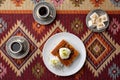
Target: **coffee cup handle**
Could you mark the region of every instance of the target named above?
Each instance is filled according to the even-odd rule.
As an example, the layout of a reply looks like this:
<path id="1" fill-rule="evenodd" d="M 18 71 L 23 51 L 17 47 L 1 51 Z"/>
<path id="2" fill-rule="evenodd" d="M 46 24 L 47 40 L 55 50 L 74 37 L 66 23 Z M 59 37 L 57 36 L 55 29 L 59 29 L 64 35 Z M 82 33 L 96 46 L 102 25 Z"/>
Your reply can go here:
<path id="1" fill-rule="evenodd" d="M 49 16 L 52 18 L 53 18 L 53 13 L 51 11 Z"/>
<path id="2" fill-rule="evenodd" d="M 50 15 L 51 18 L 53 18 L 53 15 Z"/>

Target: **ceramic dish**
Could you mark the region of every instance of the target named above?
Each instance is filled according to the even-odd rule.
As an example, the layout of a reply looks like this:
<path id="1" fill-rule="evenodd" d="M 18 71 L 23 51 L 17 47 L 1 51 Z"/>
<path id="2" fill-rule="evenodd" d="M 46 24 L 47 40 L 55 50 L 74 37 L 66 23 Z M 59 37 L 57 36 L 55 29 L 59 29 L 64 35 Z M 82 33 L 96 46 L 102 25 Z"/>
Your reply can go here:
<path id="1" fill-rule="evenodd" d="M 28 53 L 29 51 L 29 43 L 24 37 L 18 36 L 13 36 L 15 37 L 11 37 L 6 43 L 6 48 L 7 54 L 13 58 L 18 59 L 24 58 Z"/>
<path id="2" fill-rule="evenodd" d="M 86 58 L 86 52 L 85 47 L 83 43 L 78 37 L 73 34 L 65 32 L 61 32 L 63 33 L 58 33 L 49 38 L 46 42 L 44 46 L 42 54 L 43 56 L 43 61 L 48 70 L 53 73 L 60 76 L 69 76 L 74 74 L 80 70 L 83 66 L 85 62 Z M 51 53 L 51 52 L 62 39 L 63 41 L 63 39 L 70 43 L 80 54 L 79 55 L 69 67 L 64 66 L 63 68 L 59 69 L 57 69 L 51 66 L 49 60 L 50 62 L 50 59 L 54 57 Z"/>
<path id="3" fill-rule="evenodd" d="M 88 28 L 95 32 L 101 32 L 105 30 L 109 25 L 109 19 L 108 14 L 104 11 L 100 9 L 97 9 L 90 11 L 87 16 L 86 19 L 86 24 Z M 94 25 L 91 26 L 90 27 L 88 22 L 91 20 L 90 16 L 95 13 L 99 15 L 98 16 L 106 15 L 107 19 L 107 21 L 102 22 L 104 23 L 104 27 L 100 29 L 97 29 L 97 26 L 92 26 Z"/>
<path id="4" fill-rule="evenodd" d="M 36 20 L 38 23 L 42 25 L 47 25 L 53 22 L 56 16 L 56 10 L 55 7 L 52 4 L 49 3 L 44 1 L 39 2 L 38 4 L 36 4 L 33 11 L 33 16 L 35 20 Z M 46 14 L 44 15 L 44 14 Z M 49 12 L 49 13 L 48 13 Z M 46 15 L 46 16 L 45 16 Z"/>

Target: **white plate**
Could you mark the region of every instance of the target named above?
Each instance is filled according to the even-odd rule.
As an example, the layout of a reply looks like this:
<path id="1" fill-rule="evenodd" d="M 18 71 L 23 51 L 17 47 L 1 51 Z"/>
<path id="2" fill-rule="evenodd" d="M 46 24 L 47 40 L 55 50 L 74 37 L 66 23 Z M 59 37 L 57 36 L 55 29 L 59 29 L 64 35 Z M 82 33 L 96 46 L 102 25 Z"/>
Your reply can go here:
<path id="1" fill-rule="evenodd" d="M 58 33 L 49 38 L 46 42 L 44 46 L 42 56 L 43 54 L 43 61 L 48 70 L 57 75 L 62 76 L 69 76 L 74 74 L 80 70 L 84 64 L 86 59 L 86 52 L 85 47 L 83 43 L 78 37 L 73 34 L 65 32 L 61 32 L 63 33 Z M 51 52 L 58 44 L 62 39 L 63 41 L 63 39 L 70 43 L 80 54 L 79 55 L 73 62 L 69 67 L 65 67 L 65 66 L 61 69 L 57 69 L 51 66 L 49 61 L 50 61 L 51 58 L 54 57 L 51 53 Z"/>

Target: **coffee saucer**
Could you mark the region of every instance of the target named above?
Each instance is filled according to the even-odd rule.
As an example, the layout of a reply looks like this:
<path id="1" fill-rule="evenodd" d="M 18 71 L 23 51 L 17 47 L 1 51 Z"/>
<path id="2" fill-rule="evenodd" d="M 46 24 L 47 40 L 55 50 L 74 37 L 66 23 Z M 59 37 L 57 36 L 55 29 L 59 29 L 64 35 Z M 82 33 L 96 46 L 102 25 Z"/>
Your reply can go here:
<path id="1" fill-rule="evenodd" d="M 49 3 L 44 1 L 39 2 L 38 4 L 36 4 L 33 11 L 33 16 L 36 22 L 37 21 L 39 24 L 41 24 L 41 25 L 47 25 L 53 22 L 56 16 L 56 10 L 55 7 L 52 4 Z M 49 11 L 49 15 L 44 18 L 42 18 L 44 15 L 47 15 Z M 41 6 L 44 7 L 44 8 L 42 8 L 43 10 L 41 10 L 41 12 L 40 11 L 39 9 L 41 8 Z M 43 9 L 46 8 L 48 11 L 46 11 Z M 47 8 L 46 8 L 47 7 Z M 45 11 L 45 12 L 44 11 Z M 42 12 L 42 13 L 41 13 Z"/>
<path id="2" fill-rule="evenodd" d="M 11 37 L 6 43 L 6 48 L 7 54 L 13 58 L 18 59 L 24 58 L 28 53 L 29 51 L 29 43 L 24 37 L 18 36 L 13 36 L 15 37 Z"/>

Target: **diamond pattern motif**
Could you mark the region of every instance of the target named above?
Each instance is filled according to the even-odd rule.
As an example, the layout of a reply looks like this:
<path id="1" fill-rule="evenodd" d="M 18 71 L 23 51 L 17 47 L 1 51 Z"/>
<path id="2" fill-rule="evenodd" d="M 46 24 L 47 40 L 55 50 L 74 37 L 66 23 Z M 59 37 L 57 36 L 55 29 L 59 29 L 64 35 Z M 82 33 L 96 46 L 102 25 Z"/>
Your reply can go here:
<path id="1" fill-rule="evenodd" d="M 108 56 L 112 54 L 111 53 L 115 50 L 114 46 L 112 46 L 110 42 L 107 40 L 106 39 L 103 34 L 91 33 L 90 35 L 85 42 L 85 45 L 88 52 L 88 57 L 89 55 L 88 60 L 92 65 L 93 65 L 95 69 L 98 69 L 103 62 L 104 62 L 107 57 L 110 57 Z"/>
<path id="2" fill-rule="evenodd" d="M 105 0 L 89 0 L 93 3 L 91 4 L 94 4 L 95 7 L 99 7 Z"/>
<path id="3" fill-rule="evenodd" d="M 15 7 L 20 7 L 23 3 L 25 0 L 10 0 L 14 2 L 13 3 L 17 6 Z"/>
<path id="4" fill-rule="evenodd" d="M 13 25 L 13 27 L 9 33 L 11 35 L 6 35 L 6 36 L 1 42 L 3 43 L 0 44 L 1 46 L 2 51 L 0 51 L 1 52 L 1 56 L 3 56 L 3 59 L 9 64 L 13 71 L 14 70 L 17 74 L 17 76 L 21 76 L 21 74 L 23 71 L 30 63 L 34 58 L 37 54 L 36 52 L 38 52 L 37 47 L 35 44 L 37 44 L 36 41 L 37 40 L 33 40 L 35 39 L 30 37 L 31 36 L 27 30 L 25 30 L 25 26 L 22 26 L 24 25 L 20 22 L 22 21 L 17 21 L 17 25 L 16 23 L 14 27 Z M 6 44 L 5 46 L 5 44 L 10 37 L 13 36 L 17 36 L 16 35 L 18 36 L 22 36 L 26 38 L 28 41 L 30 45 L 30 50 L 28 54 L 25 58 L 21 59 L 14 59 L 8 55 L 7 54 L 6 50 L 5 49 Z M 32 57 L 33 59 L 31 59 Z M 29 61 L 30 59 L 31 61 Z M 27 36 L 28 35 L 30 36 Z"/>
<path id="5" fill-rule="evenodd" d="M 22 68 L 20 67 L 24 65 L 24 64 L 32 55 L 37 49 L 37 48 L 33 42 L 31 41 L 30 40 L 27 36 L 28 35 L 24 35 L 26 34 L 19 28 L 16 28 L 18 29 L 14 32 L 16 33 L 12 33 L 14 34 L 10 36 L 21 36 L 25 37 L 28 41 L 30 45 L 30 50 L 28 54 L 25 58 L 21 59 L 14 59 L 7 54 L 5 47 L 6 45 L 5 44 L 6 42 L 3 44 L 1 48 L 2 48 L 2 50 L 7 57 L 9 57 L 9 58 L 15 66 L 19 69 Z"/>
<path id="6" fill-rule="evenodd" d="M 120 28 L 120 20 L 118 16 L 120 16 L 120 13 L 119 0 L 55 0 L 58 2 L 64 1 L 63 3 L 59 3 L 57 7 L 56 6 L 57 11 L 57 15 L 55 20 L 52 24 L 43 26 L 35 22 L 35 21 L 32 16 L 32 11 L 34 7 L 35 4 L 42 0 L 1 0 L 0 3 L 0 18 L 4 20 L 0 28 L 3 29 L 0 35 L 0 63 L 3 63 L 0 66 L 4 67 L 5 68 L 0 69 L 0 80 L 9 80 L 9 78 L 16 80 L 24 80 L 28 79 L 31 80 L 46 80 L 50 78 L 52 80 L 59 80 L 63 79 L 68 80 L 89 80 L 87 79 L 94 80 L 105 80 L 103 79 L 112 80 L 120 80 L 120 39 L 119 41 L 120 35 L 119 36 Z M 45 66 L 42 59 L 42 50 L 45 43 L 48 38 L 55 34 L 59 32 L 63 32 L 64 31 L 69 32 L 74 34 L 84 41 L 84 43 L 86 47 L 87 52 L 87 56 L 86 63 L 80 71 L 73 75 L 69 77 L 62 77 L 64 78 L 55 75 L 50 72 Z M 89 11 L 100 7 L 101 9 L 105 9 L 108 13 L 110 18 L 110 23 L 109 28 L 105 31 L 99 34 L 89 31 L 88 27 L 86 25 L 85 19 L 87 14 Z M 20 36 L 24 36 L 28 41 L 30 44 L 30 51 L 28 55 L 24 58 L 19 60 L 11 58 L 11 57 L 6 54 L 5 46 L 6 40 L 7 42 L 9 38 L 15 35 Z M 6 22 L 7 24 L 7 28 L 2 27 Z M 46 0 L 46 1 L 52 3 L 50 2 L 54 0 Z M 71 24 L 75 22 L 74 21 L 79 24 Z M 5 71 L 6 72 L 2 73 L 4 69 Z M 37 64 L 41 64 L 39 65 L 37 67 Z"/>
<path id="7" fill-rule="evenodd" d="M 87 63 L 86 61 L 88 67 L 94 74 L 94 76 L 99 76 L 99 75 L 101 72 L 106 66 L 115 56 L 116 55 L 118 55 L 120 51 L 119 49 L 120 47 L 117 43 L 115 45 L 115 41 L 111 38 L 109 34 L 104 32 L 102 33 L 93 33 L 90 31 L 88 31 L 83 37 L 82 39 L 84 42 L 87 52 L 87 57 L 88 55 L 87 59 Z"/>
<path id="8" fill-rule="evenodd" d="M 95 39 L 92 44 L 88 47 L 88 50 L 93 54 L 95 58 L 97 58 L 104 52 L 105 48 L 99 41 L 100 40 Z"/>

